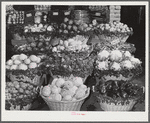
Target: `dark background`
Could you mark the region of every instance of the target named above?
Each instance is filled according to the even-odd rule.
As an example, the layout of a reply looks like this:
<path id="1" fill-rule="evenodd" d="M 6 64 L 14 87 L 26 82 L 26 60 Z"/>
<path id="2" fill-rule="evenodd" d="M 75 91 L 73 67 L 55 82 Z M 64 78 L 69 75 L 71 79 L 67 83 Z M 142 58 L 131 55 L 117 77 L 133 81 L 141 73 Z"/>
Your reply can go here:
<path id="1" fill-rule="evenodd" d="M 134 53 L 135 57 L 136 57 L 142 60 L 143 64 L 142 64 L 144 68 L 145 64 L 145 37 L 146 33 L 145 32 L 145 7 L 143 6 L 122 6 L 121 9 L 121 22 L 122 22 L 128 25 L 128 26 L 133 28 L 134 35 L 133 33 L 132 37 L 131 35 L 127 41 L 128 42 L 135 44 L 136 50 L 135 55 Z"/>

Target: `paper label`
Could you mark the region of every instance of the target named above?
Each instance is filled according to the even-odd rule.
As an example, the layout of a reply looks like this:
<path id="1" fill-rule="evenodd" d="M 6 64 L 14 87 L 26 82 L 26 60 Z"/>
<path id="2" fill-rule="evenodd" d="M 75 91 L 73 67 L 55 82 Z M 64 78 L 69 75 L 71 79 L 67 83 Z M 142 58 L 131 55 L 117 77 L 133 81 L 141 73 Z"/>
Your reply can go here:
<path id="1" fill-rule="evenodd" d="M 31 17 L 33 15 L 30 13 L 25 15 L 28 17 Z"/>
<path id="2" fill-rule="evenodd" d="M 101 16 L 101 13 L 95 13 L 96 16 Z"/>
<path id="3" fill-rule="evenodd" d="M 53 12 L 53 15 L 58 15 L 58 12 Z"/>

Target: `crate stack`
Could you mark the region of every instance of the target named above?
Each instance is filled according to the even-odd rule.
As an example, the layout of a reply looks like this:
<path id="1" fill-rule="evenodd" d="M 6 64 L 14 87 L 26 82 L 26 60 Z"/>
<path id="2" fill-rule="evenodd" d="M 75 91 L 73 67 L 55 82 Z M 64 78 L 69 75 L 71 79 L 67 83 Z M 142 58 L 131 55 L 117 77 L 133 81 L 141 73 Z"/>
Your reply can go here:
<path id="1" fill-rule="evenodd" d="M 119 5 L 110 5 L 109 8 L 109 22 L 118 21 L 122 20 L 121 19 L 121 6 Z"/>

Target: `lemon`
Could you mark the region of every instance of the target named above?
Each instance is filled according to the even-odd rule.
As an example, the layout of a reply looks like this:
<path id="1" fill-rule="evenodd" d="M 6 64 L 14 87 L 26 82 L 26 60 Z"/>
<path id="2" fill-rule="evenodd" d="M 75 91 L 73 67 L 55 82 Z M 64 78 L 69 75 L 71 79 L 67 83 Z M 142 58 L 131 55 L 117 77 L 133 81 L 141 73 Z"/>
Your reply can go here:
<path id="1" fill-rule="evenodd" d="M 14 60 L 14 64 L 18 65 L 22 63 L 21 62 L 20 60 Z"/>
<path id="2" fill-rule="evenodd" d="M 45 96 L 49 96 L 51 92 L 51 88 L 48 86 L 44 86 L 42 90 L 42 95 Z"/>
<path id="3" fill-rule="evenodd" d="M 75 77 L 73 81 L 73 82 L 75 86 L 79 86 L 83 84 L 83 82 L 82 78 L 78 77 Z"/>
<path id="4" fill-rule="evenodd" d="M 18 69 L 18 65 L 12 65 L 10 68 L 10 70 L 14 70 Z"/>
<path id="5" fill-rule="evenodd" d="M 40 63 L 41 62 L 41 58 L 39 57 L 37 57 L 37 59 L 36 63 Z"/>
<path id="6" fill-rule="evenodd" d="M 63 99 L 63 101 L 71 101 L 72 100 L 72 96 L 70 95 L 66 95 Z"/>
<path id="7" fill-rule="evenodd" d="M 10 66 L 8 65 L 6 65 L 6 69 L 10 69 Z"/>
<path id="8" fill-rule="evenodd" d="M 12 61 L 11 59 L 7 61 L 6 64 L 9 65 L 13 65 L 13 59 Z"/>
<path id="9" fill-rule="evenodd" d="M 27 70 L 28 69 L 27 65 L 23 64 L 20 64 L 18 67 L 18 69 L 23 70 Z"/>
<path id="10" fill-rule="evenodd" d="M 19 55 L 14 55 L 10 58 L 13 60 L 19 59 Z"/>
<path id="11" fill-rule="evenodd" d="M 31 55 L 30 58 L 31 61 L 36 62 L 37 60 L 37 56 L 33 55 Z"/>
<path id="12" fill-rule="evenodd" d="M 64 85 L 65 86 L 63 87 L 68 89 L 73 87 L 73 83 L 70 81 L 65 81 Z"/>
<path id="13" fill-rule="evenodd" d="M 65 82 L 66 81 L 62 78 L 60 78 L 56 81 L 55 85 L 58 87 L 61 87 Z"/>
<path id="14" fill-rule="evenodd" d="M 28 58 L 27 57 L 25 54 L 20 54 L 19 57 L 20 60 L 24 60 Z"/>
<path id="15" fill-rule="evenodd" d="M 30 69 L 38 67 L 37 66 L 37 64 L 35 62 L 31 62 L 29 65 L 29 67 Z"/>
<path id="16" fill-rule="evenodd" d="M 52 93 L 57 94 L 55 93 L 60 93 L 61 90 L 62 89 L 58 87 L 54 85 L 55 86 L 52 86 L 51 90 L 52 88 L 51 92 L 52 90 Z"/>
<path id="17" fill-rule="evenodd" d="M 26 64 L 30 64 L 31 62 L 31 60 L 29 59 L 25 59 L 24 62 Z"/>
<path id="18" fill-rule="evenodd" d="M 59 94 L 55 94 L 53 98 L 53 99 L 57 101 L 61 101 L 62 100 L 62 96 Z"/>

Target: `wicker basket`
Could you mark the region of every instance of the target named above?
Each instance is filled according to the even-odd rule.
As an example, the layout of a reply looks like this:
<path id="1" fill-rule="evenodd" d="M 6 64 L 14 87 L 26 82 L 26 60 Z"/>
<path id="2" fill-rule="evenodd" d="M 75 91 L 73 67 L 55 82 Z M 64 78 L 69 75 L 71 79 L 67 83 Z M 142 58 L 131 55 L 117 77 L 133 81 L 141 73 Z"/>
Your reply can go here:
<path id="1" fill-rule="evenodd" d="M 115 76 L 111 75 L 112 76 L 108 75 L 102 77 L 103 82 L 104 81 L 115 80 L 121 81 L 119 80 L 127 81 L 131 80 L 133 78 L 133 74 L 131 74 L 127 77 L 124 77 L 121 73 L 119 76 Z"/>
<path id="2" fill-rule="evenodd" d="M 10 108 L 5 110 L 27 110 L 31 109 L 32 105 L 32 103 L 28 103 L 28 104 L 22 107 L 20 106 L 22 105 L 15 105 L 11 103 L 13 102 L 9 101 L 8 101 L 5 103 L 10 105 Z"/>
<path id="3" fill-rule="evenodd" d="M 53 75 L 52 74 L 53 78 L 60 78 L 60 77 L 65 79 L 63 80 L 71 80 L 76 77 L 72 75 L 68 76 L 70 77 L 65 77 L 58 75 Z M 89 75 L 88 75 L 86 76 L 83 78 L 82 79 L 84 84 L 86 80 Z"/>
<path id="4" fill-rule="evenodd" d="M 32 104 L 27 104 L 25 107 L 24 105 L 22 109 L 20 106 L 21 105 L 17 105 L 14 109 L 14 105 L 11 105 L 10 110 L 29 110 L 32 106 Z"/>
<path id="5" fill-rule="evenodd" d="M 100 81 L 105 82 L 109 81 L 110 80 L 119 81 L 123 80 L 124 81 L 128 81 L 132 80 L 134 76 L 132 75 L 134 74 L 130 74 L 128 77 L 124 77 L 124 76 L 120 74 L 119 76 L 107 75 L 104 76 L 100 78 L 99 77 L 95 77 L 96 81 L 96 82 L 98 85 Z"/>
<path id="6" fill-rule="evenodd" d="M 113 45 L 120 43 L 120 42 L 125 43 L 126 41 L 129 37 L 129 36 L 120 37 L 122 36 L 119 37 L 115 36 L 108 36 L 104 34 L 101 35 L 98 35 L 99 39 L 104 40 L 102 41 L 106 41 L 112 44 Z"/>
<path id="7" fill-rule="evenodd" d="M 26 82 L 27 81 L 35 85 L 39 85 L 41 78 L 42 77 L 37 75 L 32 79 L 24 75 L 18 75 L 18 76 L 11 74 L 7 75 L 7 77 L 12 81 L 21 81 Z"/>
<path id="8" fill-rule="evenodd" d="M 87 93 L 82 99 L 74 101 L 56 101 L 50 100 L 52 101 L 48 100 L 46 100 L 48 99 L 41 94 L 42 87 L 41 86 L 40 94 L 41 96 L 44 100 L 48 106 L 50 110 L 61 111 L 80 111 L 80 109 L 85 99 L 89 96 L 90 92 L 90 88 L 88 88 Z"/>
<path id="9" fill-rule="evenodd" d="M 132 110 L 132 109 L 136 103 L 138 101 L 134 100 L 129 100 L 129 103 L 127 104 L 122 105 L 122 104 L 118 102 L 117 104 L 113 103 L 109 103 L 105 102 L 107 101 L 103 102 L 100 97 L 97 98 L 101 101 L 99 103 L 100 105 L 102 110 L 107 111 L 128 111 Z"/>

